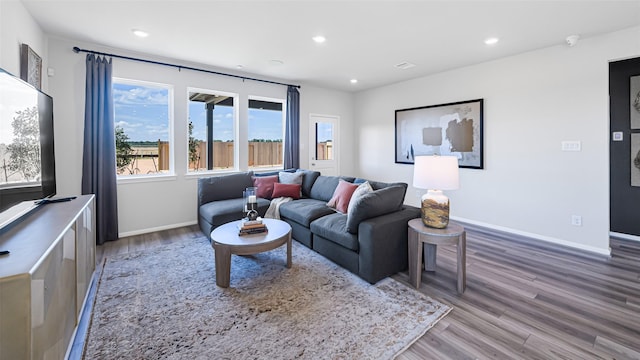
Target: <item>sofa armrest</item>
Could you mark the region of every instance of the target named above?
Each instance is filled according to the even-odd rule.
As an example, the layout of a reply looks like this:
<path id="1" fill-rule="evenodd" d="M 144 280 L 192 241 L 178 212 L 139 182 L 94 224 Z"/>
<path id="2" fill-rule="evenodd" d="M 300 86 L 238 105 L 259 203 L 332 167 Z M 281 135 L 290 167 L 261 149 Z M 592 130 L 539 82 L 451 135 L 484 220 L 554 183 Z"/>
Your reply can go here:
<path id="1" fill-rule="evenodd" d="M 408 220 L 420 217 L 420 209 L 409 205 L 404 205 L 401 210 L 365 220 L 360 223 L 358 231 L 359 249 L 359 276 L 372 284 L 384 278 L 408 268 Z"/>

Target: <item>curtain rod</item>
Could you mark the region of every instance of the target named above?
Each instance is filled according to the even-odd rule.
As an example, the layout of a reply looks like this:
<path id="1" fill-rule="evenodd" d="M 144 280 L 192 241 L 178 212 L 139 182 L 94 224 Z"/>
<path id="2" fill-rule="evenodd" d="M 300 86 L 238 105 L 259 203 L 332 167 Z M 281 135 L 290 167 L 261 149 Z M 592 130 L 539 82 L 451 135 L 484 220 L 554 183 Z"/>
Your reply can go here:
<path id="1" fill-rule="evenodd" d="M 129 60 L 142 62 L 171 67 L 178 68 L 178 70 L 184 69 L 189 70 L 203 72 L 218 75 L 231 77 L 238 78 L 244 80 L 248 80 L 267 83 L 286 86 L 291 86 L 297 88 L 301 88 L 301 85 L 295 85 L 289 84 L 273 81 L 230 74 L 203 69 L 187 66 L 179 65 L 168 63 L 144 59 L 120 55 L 109 53 L 100 52 L 92 50 L 82 49 L 78 47 L 73 47 L 73 51 L 76 53 L 82 52 L 100 55 L 107 56 Z"/>

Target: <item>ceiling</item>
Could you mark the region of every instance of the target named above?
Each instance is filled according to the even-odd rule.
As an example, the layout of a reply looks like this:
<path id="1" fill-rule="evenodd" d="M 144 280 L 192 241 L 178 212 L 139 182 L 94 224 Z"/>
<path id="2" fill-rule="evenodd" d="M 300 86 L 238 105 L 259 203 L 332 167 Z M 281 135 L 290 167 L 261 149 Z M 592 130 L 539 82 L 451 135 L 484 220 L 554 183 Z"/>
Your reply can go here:
<path id="1" fill-rule="evenodd" d="M 304 83 L 347 91 L 358 91 L 551 46 L 567 46 L 565 40 L 568 35 L 578 34 L 582 40 L 600 34 L 640 25 L 640 1 L 506 1 L 275 1 L 165 1 L 143 0 L 116 1 L 102 0 L 68 1 L 48 0 L 21 0 L 46 34 L 173 59 L 170 61 L 208 65 L 237 74 L 275 79 L 297 84 Z M 132 35 L 132 29 L 141 29 L 151 34 L 144 39 Z M 484 39 L 496 36 L 501 40 L 493 46 L 484 45 Z M 405 61 L 416 65 L 403 71 L 394 66 Z M 317 45 L 311 38 L 317 35 L 326 36 L 326 42 Z M 359 79 L 356 84 L 350 83 L 350 79 Z"/>

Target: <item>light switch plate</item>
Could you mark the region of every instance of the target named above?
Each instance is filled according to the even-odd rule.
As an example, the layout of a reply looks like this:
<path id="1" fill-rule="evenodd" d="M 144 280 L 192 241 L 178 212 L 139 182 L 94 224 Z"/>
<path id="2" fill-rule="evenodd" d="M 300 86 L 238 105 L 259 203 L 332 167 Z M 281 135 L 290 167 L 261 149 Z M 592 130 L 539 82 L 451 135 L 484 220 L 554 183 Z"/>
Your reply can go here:
<path id="1" fill-rule="evenodd" d="M 579 141 L 562 141 L 561 146 L 562 144 L 562 151 L 581 151 L 581 142 Z"/>
<path id="2" fill-rule="evenodd" d="M 613 131 L 612 136 L 613 141 L 623 141 L 623 132 L 614 132 Z"/>

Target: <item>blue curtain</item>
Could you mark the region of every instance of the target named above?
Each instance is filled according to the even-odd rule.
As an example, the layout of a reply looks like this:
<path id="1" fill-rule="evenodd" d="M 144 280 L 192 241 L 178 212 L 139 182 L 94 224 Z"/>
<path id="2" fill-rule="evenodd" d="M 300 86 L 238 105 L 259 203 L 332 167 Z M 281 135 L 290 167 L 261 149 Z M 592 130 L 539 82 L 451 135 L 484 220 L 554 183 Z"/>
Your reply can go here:
<path id="1" fill-rule="evenodd" d="M 97 57 L 93 54 L 88 54 L 86 60 L 86 76 L 83 160 L 82 181 L 82 194 L 95 194 L 96 242 L 101 244 L 118 238 L 117 198 L 115 152 L 114 111 L 112 97 L 112 68 L 111 59 Z"/>
<path id="2" fill-rule="evenodd" d="M 287 95 L 287 104 L 286 119 L 285 138 L 284 161 L 284 169 L 299 168 L 300 164 L 300 116 L 299 93 L 296 87 L 292 86 L 288 86 Z"/>

